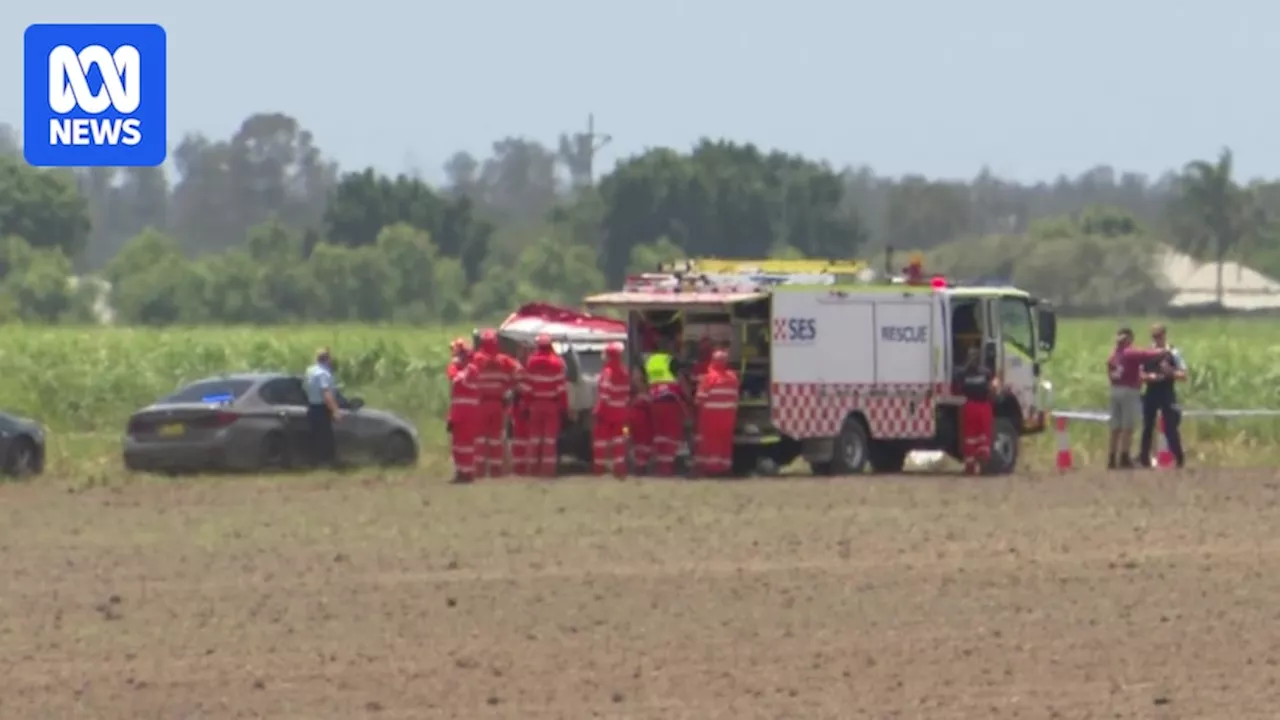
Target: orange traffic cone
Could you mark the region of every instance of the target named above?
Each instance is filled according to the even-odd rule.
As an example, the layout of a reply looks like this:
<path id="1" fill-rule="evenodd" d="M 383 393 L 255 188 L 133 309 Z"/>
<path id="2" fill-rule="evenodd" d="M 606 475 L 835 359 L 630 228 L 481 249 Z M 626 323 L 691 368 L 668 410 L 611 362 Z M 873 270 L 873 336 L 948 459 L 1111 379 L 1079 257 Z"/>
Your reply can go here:
<path id="1" fill-rule="evenodd" d="M 1055 416 L 1055 434 L 1057 442 L 1057 451 L 1056 466 L 1059 471 L 1067 471 L 1073 469 L 1074 464 L 1073 457 L 1070 447 L 1067 426 L 1067 418 L 1062 416 Z"/>
<path id="2" fill-rule="evenodd" d="M 1165 434 L 1165 418 L 1162 412 L 1158 419 L 1157 431 L 1158 433 L 1158 440 L 1157 453 L 1155 461 L 1155 467 L 1162 469 L 1172 468 L 1175 464 L 1175 459 L 1168 446 L 1167 438 Z"/>

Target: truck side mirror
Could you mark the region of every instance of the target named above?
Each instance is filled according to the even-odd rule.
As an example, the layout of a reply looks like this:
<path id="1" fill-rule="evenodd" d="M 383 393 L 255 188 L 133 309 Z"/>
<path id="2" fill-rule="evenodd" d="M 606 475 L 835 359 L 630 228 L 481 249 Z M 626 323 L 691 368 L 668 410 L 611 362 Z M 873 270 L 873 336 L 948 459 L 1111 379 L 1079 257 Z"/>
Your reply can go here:
<path id="1" fill-rule="evenodd" d="M 1037 322 L 1039 332 L 1038 339 L 1038 343 L 1039 349 L 1047 353 L 1051 353 L 1055 349 L 1056 343 L 1056 315 L 1051 309 L 1045 308 L 1039 308 Z"/>

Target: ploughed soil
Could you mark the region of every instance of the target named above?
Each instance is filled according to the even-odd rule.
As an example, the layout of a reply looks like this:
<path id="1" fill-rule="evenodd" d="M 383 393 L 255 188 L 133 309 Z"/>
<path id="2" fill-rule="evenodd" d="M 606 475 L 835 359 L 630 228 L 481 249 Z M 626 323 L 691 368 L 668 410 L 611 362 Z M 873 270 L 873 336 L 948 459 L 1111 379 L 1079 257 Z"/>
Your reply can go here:
<path id="1" fill-rule="evenodd" d="M 664 718 L 1280 718 L 1280 475 L 1263 470 L 1073 474 L 974 479 L 948 476 L 714 483 L 584 480 L 451 487 L 425 478 L 331 477 L 181 481 L 75 491 L 55 478 L 0 489 L 0 718 L 112 718 Z"/>

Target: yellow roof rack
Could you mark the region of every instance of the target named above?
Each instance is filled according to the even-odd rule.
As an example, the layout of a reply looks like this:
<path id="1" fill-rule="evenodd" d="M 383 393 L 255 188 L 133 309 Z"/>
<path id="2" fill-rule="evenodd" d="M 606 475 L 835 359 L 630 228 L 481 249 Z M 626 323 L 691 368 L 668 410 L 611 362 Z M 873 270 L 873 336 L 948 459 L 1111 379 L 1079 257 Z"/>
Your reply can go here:
<path id="1" fill-rule="evenodd" d="M 679 272 L 697 272 L 719 274 L 743 274 L 747 273 L 820 275 L 825 274 L 857 274 L 868 268 L 864 261 L 845 259 L 778 259 L 774 258 L 748 259 L 693 258 L 659 263 L 658 272 L 674 273 Z"/>

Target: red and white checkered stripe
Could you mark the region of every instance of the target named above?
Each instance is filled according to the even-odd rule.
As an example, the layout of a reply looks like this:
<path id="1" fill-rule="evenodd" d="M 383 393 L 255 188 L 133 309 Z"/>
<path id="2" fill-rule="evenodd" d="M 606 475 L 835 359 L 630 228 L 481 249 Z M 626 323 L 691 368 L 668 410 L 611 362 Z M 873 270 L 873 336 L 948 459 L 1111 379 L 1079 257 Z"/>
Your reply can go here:
<path id="1" fill-rule="evenodd" d="M 861 411 L 867 419 L 869 432 L 873 438 L 900 439 L 933 437 L 936 432 L 936 407 L 939 396 L 948 390 L 945 384 L 921 383 L 902 384 L 898 383 L 772 383 L 771 414 L 774 425 L 785 434 L 796 439 L 837 436 L 846 417 L 854 411 Z"/>

